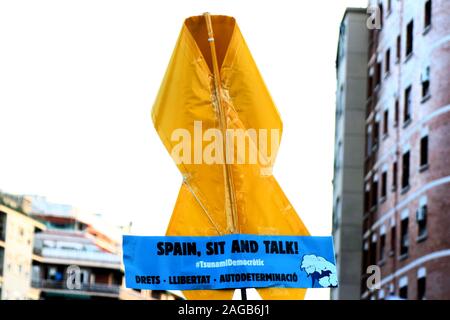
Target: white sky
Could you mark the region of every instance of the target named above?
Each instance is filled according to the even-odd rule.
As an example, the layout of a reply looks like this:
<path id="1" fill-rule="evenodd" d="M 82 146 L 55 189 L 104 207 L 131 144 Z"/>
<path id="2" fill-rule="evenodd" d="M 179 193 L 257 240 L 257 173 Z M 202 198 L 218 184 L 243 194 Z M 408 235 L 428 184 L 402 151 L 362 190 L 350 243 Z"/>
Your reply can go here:
<path id="1" fill-rule="evenodd" d="M 45 195 L 52 201 L 72 204 L 82 209 L 101 213 L 115 223 L 133 222 L 135 234 L 163 235 L 172 211 L 181 182 L 181 176 L 155 131 L 150 118 L 150 111 L 184 19 L 207 11 L 235 17 L 283 119 L 284 134 L 274 171 L 274 175 L 313 235 L 331 235 L 335 81 L 335 59 L 340 20 L 346 6 L 367 6 L 367 0 L 263 1 L 212 0 L 148 1 L 81 0 L 73 1 L 0 1 L 0 189 L 7 192 Z M 309 298 L 327 298 L 328 290 L 313 291 Z"/>

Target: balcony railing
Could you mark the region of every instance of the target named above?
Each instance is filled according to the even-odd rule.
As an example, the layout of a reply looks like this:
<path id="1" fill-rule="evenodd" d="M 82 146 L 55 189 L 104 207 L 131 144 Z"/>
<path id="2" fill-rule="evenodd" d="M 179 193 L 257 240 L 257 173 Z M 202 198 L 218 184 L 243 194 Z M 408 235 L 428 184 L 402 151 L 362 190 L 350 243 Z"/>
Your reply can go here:
<path id="1" fill-rule="evenodd" d="M 97 283 L 91 284 L 82 283 L 80 287 L 72 289 L 67 287 L 66 281 L 44 280 L 35 280 L 31 282 L 33 288 L 42 289 L 67 290 L 75 292 L 82 291 L 84 292 L 95 293 L 113 294 L 115 295 L 120 293 L 120 285 L 101 284 Z"/>

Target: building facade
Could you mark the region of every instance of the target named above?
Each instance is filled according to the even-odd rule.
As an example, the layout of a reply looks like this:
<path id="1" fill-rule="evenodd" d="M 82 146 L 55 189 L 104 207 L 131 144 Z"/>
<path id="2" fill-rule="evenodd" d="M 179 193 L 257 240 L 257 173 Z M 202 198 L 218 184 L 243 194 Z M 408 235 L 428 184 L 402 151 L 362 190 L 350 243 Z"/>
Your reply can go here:
<path id="1" fill-rule="evenodd" d="M 33 249 L 34 257 L 32 268 L 31 286 L 39 291 L 39 299 L 80 299 L 101 300 L 110 299 L 133 300 L 174 299 L 178 297 L 167 292 L 133 290 L 125 287 L 120 238 L 121 234 L 110 228 L 106 228 L 104 220 L 96 218 L 92 215 L 86 216 L 81 215 L 76 208 L 68 205 L 62 205 L 49 202 L 43 197 L 30 196 L 26 197 L 31 204 L 30 214 L 47 228 L 36 234 Z"/>
<path id="2" fill-rule="evenodd" d="M 366 70 L 367 62 L 367 51 L 368 31 L 366 27 L 367 14 L 365 9 L 347 8 L 341 23 L 338 49 L 336 63 L 337 88 L 336 93 L 335 151 L 334 175 L 333 180 L 333 235 L 334 239 L 339 283 L 339 287 L 331 290 L 331 299 L 360 299 L 360 280 L 358 276 L 361 272 L 361 235 L 362 223 L 361 212 L 363 208 L 363 194 L 362 189 L 364 174 L 364 156 L 365 109 L 367 74 Z"/>
<path id="3" fill-rule="evenodd" d="M 34 253 L 38 258 L 33 262 L 32 286 L 41 291 L 41 299 L 64 299 L 68 298 L 93 299 L 118 299 L 120 294 L 123 274 L 121 270 L 121 260 L 119 255 L 101 250 L 95 243 L 95 239 L 82 231 L 70 230 L 47 230 L 36 235 L 36 239 L 34 247 Z"/>
<path id="4" fill-rule="evenodd" d="M 363 251 L 363 264 L 361 282 L 361 299 L 385 299 L 392 296 L 408 299 L 450 299 L 450 239 L 449 235 L 450 225 L 450 42 L 450 0 L 369 0 L 369 6 L 377 9 L 380 28 L 369 30 L 368 77 L 365 126 L 366 140 L 364 172 Z M 369 265 L 376 265 L 381 269 L 381 288 L 367 286 L 367 280 L 370 275 L 366 271 Z"/>
<path id="5" fill-rule="evenodd" d="M 5 300 L 35 300 L 39 298 L 39 292 L 34 290 L 31 285 L 31 268 L 34 258 L 33 254 L 34 236 L 36 231 L 45 229 L 44 225 L 26 215 L 23 209 L 20 199 L 5 195 L 0 193 L 0 299 Z"/>
<path id="6" fill-rule="evenodd" d="M 58 299 L 125 300 L 169 300 L 180 299 L 179 294 L 167 291 L 137 290 L 130 289 L 125 287 L 121 247 L 121 230 L 107 227 L 105 220 L 90 215 L 82 216 L 73 206 L 56 204 L 47 201 L 44 197 L 12 195 L 0 192 L 0 299 L 17 300 L 29 299 L 38 300 Z"/>

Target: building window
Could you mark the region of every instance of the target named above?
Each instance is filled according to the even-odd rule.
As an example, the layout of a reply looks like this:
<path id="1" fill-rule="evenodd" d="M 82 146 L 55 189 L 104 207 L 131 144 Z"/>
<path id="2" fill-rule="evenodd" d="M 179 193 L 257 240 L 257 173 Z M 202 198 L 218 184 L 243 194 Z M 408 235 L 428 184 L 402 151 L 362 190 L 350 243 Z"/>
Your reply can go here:
<path id="1" fill-rule="evenodd" d="M 425 101 L 430 95 L 430 66 L 427 66 L 421 75 L 422 94 L 422 101 Z"/>
<path id="2" fill-rule="evenodd" d="M 383 135 L 386 136 L 388 135 L 389 121 L 389 113 L 387 108 L 384 112 L 383 121 Z"/>
<path id="3" fill-rule="evenodd" d="M 386 75 L 390 73 L 390 50 L 389 48 L 386 52 L 385 57 L 385 71 Z"/>
<path id="4" fill-rule="evenodd" d="M 366 270 L 369 265 L 369 247 L 367 242 L 364 242 L 363 249 L 363 269 Z"/>
<path id="5" fill-rule="evenodd" d="M 385 199 L 387 194 L 387 171 L 385 171 L 382 173 L 381 180 L 381 198 Z"/>
<path id="6" fill-rule="evenodd" d="M 424 239 L 427 235 L 427 204 L 425 203 L 420 205 L 416 212 L 416 219 L 418 227 L 418 239 L 419 241 Z"/>
<path id="7" fill-rule="evenodd" d="M 380 30 L 383 26 L 384 16 L 383 7 L 382 3 L 379 4 L 380 20 Z"/>
<path id="8" fill-rule="evenodd" d="M 410 169 L 410 152 L 408 151 L 402 155 L 402 166 L 403 164 L 402 172 L 402 189 L 407 189 L 405 188 L 409 187 Z"/>
<path id="9" fill-rule="evenodd" d="M 2 212 L 0 212 L 0 239 L 1 241 L 5 241 L 6 231 L 6 217 L 7 219 L 6 213 Z"/>
<path id="10" fill-rule="evenodd" d="M 428 164 L 428 136 L 423 136 L 420 141 L 420 165 L 421 169 L 426 167 Z"/>
<path id="11" fill-rule="evenodd" d="M 425 2 L 424 17 L 424 25 L 425 29 L 427 29 L 431 27 L 432 17 L 432 2 L 433 1 L 429 0 Z"/>
<path id="12" fill-rule="evenodd" d="M 411 121 L 412 113 L 412 86 L 409 86 L 409 87 L 405 89 L 404 102 L 404 124 L 406 125 Z"/>
<path id="13" fill-rule="evenodd" d="M 371 242 L 370 249 L 369 248 L 370 262 L 369 260 L 370 265 L 376 265 L 377 261 L 376 262 L 377 246 L 376 237 L 377 236 L 373 237 Z"/>
<path id="14" fill-rule="evenodd" d="M 375 88 L 378 89 L 381 83 L 381 79 L 382 67 L 381 61 L 379 62 L 377 62 L 375 66 Z"/>
<path id="15" fill-rule="evenodd" d="M 392 190 L 396 190 L 397 186 L 397 181 L 398 167 L 397 162 L 395 162 L 393 163 L 392 172 Z"/>
<path id="16" fill-rule="evenodd" d="M 381 261 L 384 261 L 385 257 L 385 249 L 386 235 L 384 234 L 383 233 L 380 237 L 379 257 L 380 262 Z"/>
<path id="17" fill-rule="evenodd" d="M 408 287 L 407 278 L 406 281 L 399 281 L 401 282 L 399 286 L 399 297 L 403 299 L 408 299 Z M 403 280 L 403 278 L 400 279 Z"/>
<path id="18" fill-rule="evenodd" d="M 417 299 L 420 300 L 424 300 L 426 299 L 425 295 L 426 289 L 426 277 L 422 277 L 418 279 L 418 284 Z"/>
<path id="19" fill-rule="evenodd" d="M 417 273 L 417 300 L 425 300 L 426 298 L 426 269 L 423 267 L 419 269 Z"/>
<path id="20" fill-rule="evenodd" d="M 380 124 L 379 126 L 380 119 L 378 114 L 375 114 L 375 120 L 373 128 L 373 149 L 375 149 L 378 147 L 379 139 L 379 130 Z"/>
<path id="21" fill-rule="evenodd" d="M 400 61 L 401 57 L 401 36 L 399 35 L 397 36 L 396 45 L 396 62 L 398 63 Z"/>
<path id="22" fill-rule="evenodd" d="M 369 156 L 371 155 L 372 151 L 372 127 L 370 124 L 367 128 L 367 140 L 366 147 L 367 145 L 366 155 Z"/>
<path id="23" fill-rule="evenodd" d="M 4 248 L 2 247 L 0 247 L 0 277 L 3 277 L 4 259 Z M 0 288 L 1 290 L 1 286 Z M 0 293 L 1 294 L 1 291 Z M 0 297 L 1 299 L 1 296 Z"/>
<path id="24" fill-rule="evenodd" d="M 372 201 L 371 206 L 372 208 L 377 206 L 378 202 L 378 180 L 375 176 L 372 183 L 372 195 L 371 199 Z"/>
<path id="25" fill-rule="evenodd" d="M 396 226 L 395 224 L 391 226 L 391 237 L 390 250 L 390 254 L 393 255 L 395 254 L 397 237 L 396 234 Z"/>
<path id="26" fill-rule="evenodd" d="M 373 77 L 371 76 L 368 77 L 367 92 L 367 97 L 368 99 L 372 97 L 373 93 Z"/>
<path id="27" fill-rule="evenodd" d="M 414 39 L 413 38 L 414 24 L 412 19 L 408 24 L 407 26 L 406 35 L 406 49 L 405 54 L 407 58 L 412 54 L 413 50 L 413 43 Z"/>
<path id="28" fill-rule="evenodd" d="M 404 256 L 408 254 L 409 242 L 409 234 L 408 230 L 409 226 L 409 219 L 407 216 L 402 219 L 401 224 L 401 228 L 400 233 L 401 231 L 400 244 L 400 256 Z"/>
<path id="29" fill-rule="evenodd" d="M 399 99 L 397 99 L 395 100 L 394 113 L 394 127 L 396 127 L 398 125 L 399 121 L 400 105 Z"/>
<path id="30" fill-rule="evenodd" d="M 369 211 L 370 207 L 370 189 L 368 188 L 366 188 L 364 194 L 364 211 L 367 212 Z"/>

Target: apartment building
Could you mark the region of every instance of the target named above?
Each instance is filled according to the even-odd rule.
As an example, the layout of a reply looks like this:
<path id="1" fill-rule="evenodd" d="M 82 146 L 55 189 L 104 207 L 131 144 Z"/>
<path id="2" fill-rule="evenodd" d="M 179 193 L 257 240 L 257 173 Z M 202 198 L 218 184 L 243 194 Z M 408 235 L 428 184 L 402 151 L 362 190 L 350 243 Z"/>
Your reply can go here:
<path id="1" fill-rule="evenodd" d="M 0 299 L 5 300 L 34 300 L 39 298 L 39 293 L 31 287 L 31 267 L 35 257 L 33 254 L 34 238 L 35 233 L 45 229 L 44 225 L 33 219 L 26 214 L 27 207 L 24 206 L 21 198 L 0 193 Z"/>
<path id="2" fill-rule="evenodd" d="M 368 6 L 378 9 L 380 28 L 369 30 L 367 74 L 368 75 L 365 126 L 366 139 L 364 172 L 363 251 L 363 265 L 361 283 L 361 297 L 365 299 L 385 299 L 392 296 L 403 299 L 450 299 L 450 239 L 449 235 L 450 223 L 450 143 L 450 0 L 370 0 Z M 366 271 L 369 265 L 378 265 L 381 273 L 381 288 L 368 288 L 366 281 L 369 275 Z"/>
<path id="3" fill-rule="evenodd" d="M 335 156 L 333 186 L 333 233 L 339 282 L 339 287 L 331 290 L 331 299 L 360 299 L 360 285 L 361 263 L 362 220 L 361 213 L 363 209 L 363 193 L 362 188 L 364 176 L 365 118 L 365 103 L 366 99 L 368 34 L 366 23 L 367 18 L 366 9 L 356 8 L 346 8 L 340 27 L 340 31 L 336 62 L 336 75 L 337 81 L 336 102 L 335 139 Z"/>

